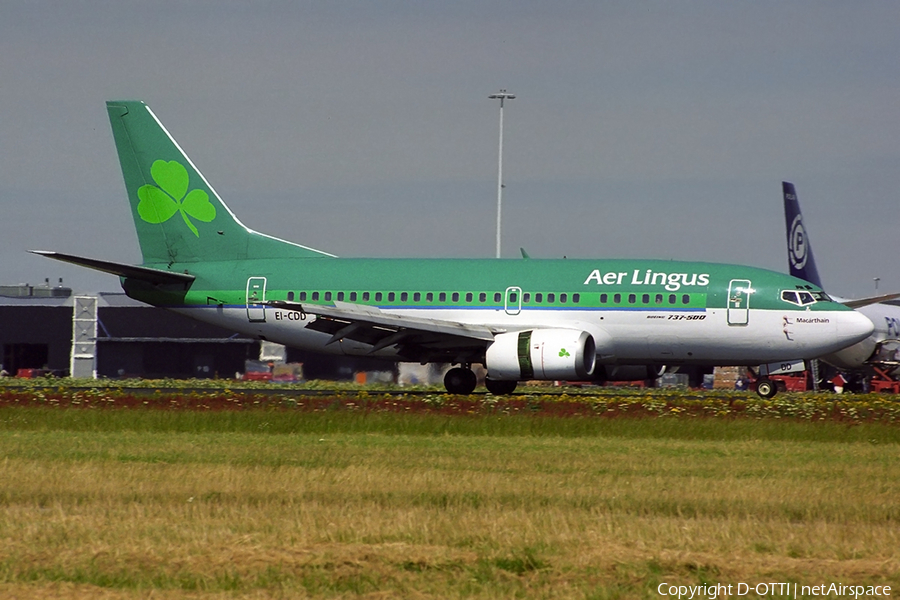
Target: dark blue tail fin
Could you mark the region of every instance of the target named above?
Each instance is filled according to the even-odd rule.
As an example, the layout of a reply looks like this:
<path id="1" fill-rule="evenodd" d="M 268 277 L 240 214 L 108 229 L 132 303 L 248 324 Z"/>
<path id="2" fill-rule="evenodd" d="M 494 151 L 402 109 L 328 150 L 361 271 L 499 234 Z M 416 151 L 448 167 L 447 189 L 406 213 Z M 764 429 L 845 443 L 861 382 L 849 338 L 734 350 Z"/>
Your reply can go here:
<path id="1" fill-rule="evenodd" d="M 819 287 L 823 287 L 818 273 L 807 233 L 803 224 L 802 217 L 796 192 L 793 183 L 783 182 L 784 209 L 786 222 L 788 261 L 791 275 L 809 282 Z"/>

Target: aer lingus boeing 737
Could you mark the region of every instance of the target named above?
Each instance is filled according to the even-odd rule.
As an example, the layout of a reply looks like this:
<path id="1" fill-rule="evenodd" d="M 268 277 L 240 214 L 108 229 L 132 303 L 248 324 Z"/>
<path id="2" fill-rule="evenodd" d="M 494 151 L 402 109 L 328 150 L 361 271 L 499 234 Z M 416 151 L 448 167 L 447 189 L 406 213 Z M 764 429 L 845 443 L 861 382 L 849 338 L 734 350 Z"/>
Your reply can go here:
<path id="1" fill-rule="evenodd" d="M 485 364 L 488 391 L 510 394 L 520 380 L 598 380 L 610 365 L 761 365 L 765 375 L 767 364 L 802 360 L 833 352 L 866 338 L 874 330 L 871 321 L 798 279 L 772 271 L 744 266 L 662 260 L 347 259 L 251 231 L 236 218 L 146 104 L 138 101 L 110 101 L 107 107 L 143 259 L 139 266 L 44 251 L 40 254 L 117 275 L 128 296 L 236 331 L 295 347 L 327 353 L 378 357 L 399 361 L 455 363 L 444 379 L 448 392 L 469 394 L 477 384 L 470 365 Z M 808 290 L 813 301 L 800 306 L 784 299 L 784 290 Z M 775 386 L 763 378 L 759 392 L 774 396 Z"/>

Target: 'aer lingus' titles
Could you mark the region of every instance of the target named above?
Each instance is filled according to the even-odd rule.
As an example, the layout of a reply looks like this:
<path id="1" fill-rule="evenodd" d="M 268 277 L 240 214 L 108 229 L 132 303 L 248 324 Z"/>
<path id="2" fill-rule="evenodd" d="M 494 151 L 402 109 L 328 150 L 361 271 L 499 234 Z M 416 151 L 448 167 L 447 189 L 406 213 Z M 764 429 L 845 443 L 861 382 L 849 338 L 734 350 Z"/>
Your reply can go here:
<path id="1" fill-rule="evenodd" d="M 656 272 L 651 269 L 644 271 L 636 268 L 631 275 L 631 279 L 628 283 L 635 286 L 642 285 L 663 285 L 667 291 L 677 291 L 683 286 L 707 286 L 709 282 L 709 273 L 670 273 Z M 598 285 L 622 285 L 628 276 L 629 272 L 611 272 L 603 273 L 598 269 L 594 269 L 583 283 L 587 285 L 593 282 Z"/>

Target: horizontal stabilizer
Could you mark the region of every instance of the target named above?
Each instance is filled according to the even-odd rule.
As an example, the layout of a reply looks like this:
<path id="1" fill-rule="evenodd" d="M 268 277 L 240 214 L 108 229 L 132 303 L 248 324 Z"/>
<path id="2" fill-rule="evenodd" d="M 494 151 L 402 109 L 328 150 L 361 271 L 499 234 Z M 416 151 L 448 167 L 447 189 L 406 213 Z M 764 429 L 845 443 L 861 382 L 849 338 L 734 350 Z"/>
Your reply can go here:
<path id="1" fill-rule="evenodd" d="M 154 284 L 178 284 L 187 285 L 194 281 L 195 277 L 189 274 L 166 271 L 144 267 L 106 261 L 49 251 L 33 250 L 29 252 L 50 258 L 122 277 L 135 279 Z"/>
<path id="2" fill-rule="evenodd" d="M 893 293 L 884 295 L 866 298 L 849 300 L 841 300 L 840 302 L 846 306 L 855 309 L 874 304 L 881 303 L 900 298 L 900 293 Z"/>

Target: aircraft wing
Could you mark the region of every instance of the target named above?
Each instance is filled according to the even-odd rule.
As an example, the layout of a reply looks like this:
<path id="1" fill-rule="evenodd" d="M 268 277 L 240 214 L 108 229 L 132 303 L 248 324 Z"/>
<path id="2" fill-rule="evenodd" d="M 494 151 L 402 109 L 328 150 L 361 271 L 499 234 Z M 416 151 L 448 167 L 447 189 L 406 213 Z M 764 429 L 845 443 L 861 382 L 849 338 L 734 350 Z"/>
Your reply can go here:
<path id="1" fill-rule="evenodd" d="M 399 353 L 413 360 L 440 360 L 457 362 L 474 361 L 482 357 L 488 342 L 493 341 L 495 334 L 507 331 L 482 325 L 435 319 L 403 316 L 385 312 L 375 307 L 336 301 L 333 306 L 327 306 L 279 301 L 269 301 L 264 304 L 276 309 L 297 311 L 317 316 L 306 328 L 333 335 L 326 345 L 347 339 L 372 345 L 371 353 L 396 345 Z"/>
<path id="2" fill-rule="evenodd" d="M 855 309 L 874 304 L 881 303 L 900 298 L 900 293 L 890 294 L 866 298 L 849 300 L 839 300 L 839 302 L 851 308 Z"/>

